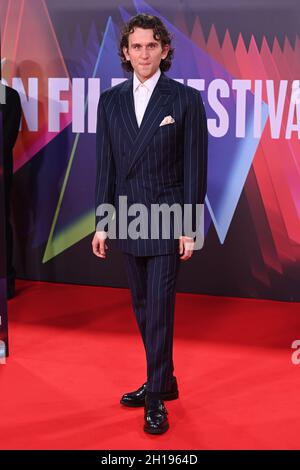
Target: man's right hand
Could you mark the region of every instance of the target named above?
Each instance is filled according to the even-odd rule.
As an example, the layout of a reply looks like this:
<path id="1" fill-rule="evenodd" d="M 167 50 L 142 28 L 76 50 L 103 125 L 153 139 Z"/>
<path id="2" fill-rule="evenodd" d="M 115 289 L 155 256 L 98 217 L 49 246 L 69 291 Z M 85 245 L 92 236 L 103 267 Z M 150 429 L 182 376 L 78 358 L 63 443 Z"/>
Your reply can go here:
<path id="1" fill-rule="evenodd" d="M 106 251 L 108 248 L 107 243 L 106 245 L 105 241 L 107 237 L 107 233 L 104 231 L 96 231 L 92 241 L 92 247 L 94 255 L 101 258 L 106 258 Z"/>

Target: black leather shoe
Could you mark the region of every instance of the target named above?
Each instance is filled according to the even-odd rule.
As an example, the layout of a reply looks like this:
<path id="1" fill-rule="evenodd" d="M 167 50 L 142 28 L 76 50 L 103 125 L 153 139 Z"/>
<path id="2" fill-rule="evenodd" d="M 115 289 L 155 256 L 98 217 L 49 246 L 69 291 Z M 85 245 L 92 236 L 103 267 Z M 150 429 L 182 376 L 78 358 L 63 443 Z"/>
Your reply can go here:
<path id="1" fill-rule="evenodd" d="M 152 399 L 147 396 L 145 402 L 144 419 L 144 432 L 152 434 L 160 434 L 164 433 L 168 430 L 169 426 L 168 417 L 167 418 L 168 413 L 166 409 L 162 400 Z"/>
<path id="2" fill-rule="evenodd" d="M 130 407 L 145 407 L 146 387 L 147 383 L 145 383 L 135 391 L 124 394 L 121 399 L 120 402 L 122 405 Z M 179 395 L 178 391 L 178 387 L 176 377 L 173 377 L 172 382 L 172 387 L 170 391 L 162 394 L 162 398 L 167 401 L 169 401 L 177 399 Z"/>

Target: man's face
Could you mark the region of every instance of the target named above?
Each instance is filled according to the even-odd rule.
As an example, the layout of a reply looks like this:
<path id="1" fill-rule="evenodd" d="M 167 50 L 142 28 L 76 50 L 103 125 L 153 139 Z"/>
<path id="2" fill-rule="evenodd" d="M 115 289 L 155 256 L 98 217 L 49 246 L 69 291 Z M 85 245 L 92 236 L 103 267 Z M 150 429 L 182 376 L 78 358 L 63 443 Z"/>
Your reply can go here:
<path id="1" fill-rule="evenodd" d="M 132 66 L 137 76 L 142 83 L 155 74 L 159 67 L 161 60 L 166 58 L 170 47 L 166 44 L 162 50 L 161 42 L 154 39 L 152 29 L 135 28 L 133 33 L 129 34 L 128 41 L 128 49 L 124 46 L 123 52 L 127 60 L 130 60 Z"/>

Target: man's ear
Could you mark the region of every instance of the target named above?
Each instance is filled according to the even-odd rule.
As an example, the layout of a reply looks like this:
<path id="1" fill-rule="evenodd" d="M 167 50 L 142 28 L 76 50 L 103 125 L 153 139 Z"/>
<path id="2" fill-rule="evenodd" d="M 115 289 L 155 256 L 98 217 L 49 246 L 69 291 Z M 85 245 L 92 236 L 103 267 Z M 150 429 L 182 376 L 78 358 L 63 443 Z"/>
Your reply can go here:
<path id="1" fill-rule="evenodd" d="M 162 59 L 165 59 L 167 56 L 170 49 L 170 47 L 167 43 L 166 45 L 164 45 L 162 52 Z"/>
<path id="2" fill-rule="evenodd" d="M 129 60 L 130 60 L 128 53 L 128 47 L 127 49 L 124 45 L 123 49 L 123 53 L 126 59 Z"/>

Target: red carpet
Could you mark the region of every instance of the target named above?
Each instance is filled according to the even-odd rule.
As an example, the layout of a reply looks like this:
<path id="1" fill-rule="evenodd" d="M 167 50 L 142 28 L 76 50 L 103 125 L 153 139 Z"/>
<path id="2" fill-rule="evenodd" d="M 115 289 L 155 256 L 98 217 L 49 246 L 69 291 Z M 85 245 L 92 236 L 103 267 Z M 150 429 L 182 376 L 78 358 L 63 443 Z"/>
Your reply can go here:
<path id="1" fill-rule="evenodd" d="M 1 413 L 0 428 L 0 449 L 299 449 L 300 417 L 300 367 L 291 363 L 291 343 L 300 337 L 300 304 L 181 294 L 177 295 L 175 343 L 175 365 L 181 396 L 179 400 L 166 403 L 170 417 L 170 430 L 163 436 L 146 435 L 143 431 L 143 409 L 126 409 L 119 404 L 120 395 L 140 385 L 145 379 L 144 353 L 131 308 L 129 291 L 120 289 L 18 281 L 18 296 L 9 303 L 10 337 L 10 357 L 5 365 L 0 366 Z"/>

